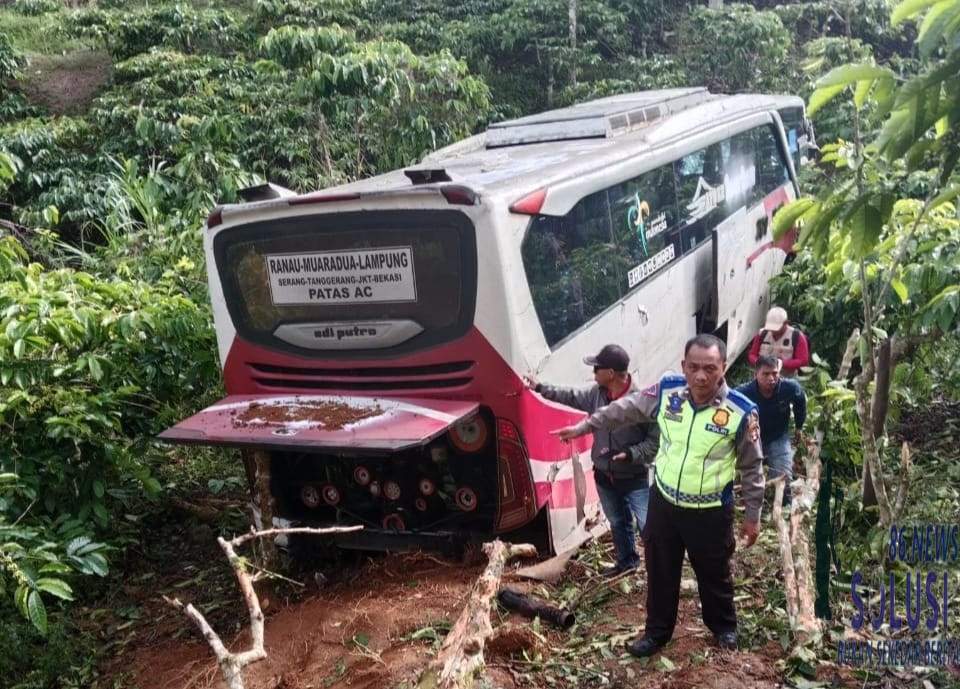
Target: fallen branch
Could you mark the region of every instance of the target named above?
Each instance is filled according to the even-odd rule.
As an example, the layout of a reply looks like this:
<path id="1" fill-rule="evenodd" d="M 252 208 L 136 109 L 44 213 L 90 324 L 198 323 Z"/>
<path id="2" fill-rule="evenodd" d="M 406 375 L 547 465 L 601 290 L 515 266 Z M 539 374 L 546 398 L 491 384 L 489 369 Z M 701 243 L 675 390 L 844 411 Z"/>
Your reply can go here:
<path id="1" fill-rule="evenodd" d="M 533 557 L 537 554 L 534 545 L 509 545 L 498 540 L 483 545 L 483 550 L 488 558 L 488 565 L 477 581 L 458 620 L 448 633 L 438 654 L 421 674 L 417 685 L 418 689 L 466 689 L 473 686 L 476 676 L 481 672 L 484 665 L 483 647 L 486 641 L 493 633 L 490 614 L 493 599 L 497 594 L 506 561 L 515 556 Z"/>
<path id="2" fill-rule="evenodd" d="M 163 596 L 164 601 L 185 613 L 196 625 L 213 650 L 224 678 L 229 689 L 244 689 L 242 671 L 245 666 L 267 657 L 264 645 L 264 618 L 259 600 L 253 586 L 254 578 L 249 572 L 247 560 L 236 553 L 236 548 L 251 540 L 270 537 L 282 534 L 303 534 L 324 535 L 362 530 L 362 526 L 324 528 L 286 528 L 257 531 L 252 528 L 250 532 L 228 541 L 219 536 L 217 540 L 234 570 L 250 616 L 251 648 L 235 654 L 228 650 L 220 637 L 203 616 L 192 604 L 184 605 L 179 599 Z"/>
<path id="3" fill-rule="evenodd" d="M 795 568 L 792 547 L 788 524 L 782 517 L 782 502 L 787 478 L 783 475 L 771 481 L 775 487 L 774 500 L 772 510 L 772 519 L 776 527 L 780 551 L 786 605 L 790 627 L 796 630 L 799 607 L 796 592 L 796 583 Z"/>
<path id="4" fill-rule="evenodd" d="M 775 488 L 772 518 L 776 527 L 780 551 L 788 618 L 798 644 L 802 646 L 819 636 L 821 626 L 815 611 L 815 586 L 810 554 L 810 519 L 819 494 L 822 465 L 820 458 L 825 431 L 823 427 L 830 415 L 824 413 L 821 422 L 812 439 L 808 438 L 805 443 L 804 464 L 804 476 L 796 478 L 788 487 L 784 476 L 771 481 Z M 845 386 L 860 339 L 860 329 L 856 329 L 850 334 L 835 382 Z M 782 519 L 782 499 L 785 490 L 792 490 L 793 501 L 789 521 Z"/>
<path id="5" fill-rule="evenodd" d="M 589 587 L 584 589 L 574 597 L 566 607 L 568 611 L 573 612 L 586 600 L 590 599 L 594 594 L 603 589 L 608 588 L 624 579 L 632 575 L 636 574 L 636 570 L 629 570 L 629 569 L 613 577 L 611 577 Z"/>

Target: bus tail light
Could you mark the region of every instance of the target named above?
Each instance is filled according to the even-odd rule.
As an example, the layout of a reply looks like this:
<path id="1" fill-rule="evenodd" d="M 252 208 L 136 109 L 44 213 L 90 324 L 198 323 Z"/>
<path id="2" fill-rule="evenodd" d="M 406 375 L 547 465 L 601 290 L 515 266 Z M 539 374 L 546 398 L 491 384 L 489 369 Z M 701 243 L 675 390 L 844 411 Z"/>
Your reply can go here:
<path id="1" fill-rule="evenodd" d="M 447 202 L 454 205 L 475 205 L 477 200 L 477 194 L 470 188 L 458 185 L 442 186 L 440 190 Z"/>
<path id="2" fill-rule="evenodd" d="M 321 499 L 320 492 L 316 486 L 308 484 L 302 487 L 300 493 L 301 501 L 306 508 L 315 509 L 319 506 Z"/>
<path id="3" fill-rule="evenodd" d="M 332 484 L 325 484 L 320 491 L 324 502 L 330 506 L 337 506 L 340 502 L 342 498 L 342 495 L 338 487 Z"/>
<path id="4" fill-rule="evenodd" d="M 455 504 L 462 512 L 471 512 L 476 510 L 479 503 L 479 499 L 476 490 L 469 485 L 459 486 L 455 493 Z"/>
<path id="5" fill-rule="evenodd" d="M 206 224 L 208 229 L 210 229 L 219 225 L 223 222 L 222 214 L 222 210 L 223 210 L 221 206 L 217 206 L 208 215 Z"/>
<path id="6" fill-rule="evenodd" d="M 382 529 L 387 530 L 402 531 L 406 530 L 406 523 L 402 516 L 398 513 L 391 513 L 383 517 L 382 522 Z"/>
<path id="7" fill-rule="evenodd" d="M 528 455 L 518 428 L 511 422 L 502 418 L 497 420 L 497 430 L 499 505 L 496 527 L 496 531 L 507 531 L 525 524 L 536 515 L 536 504 L 533 496 L 534 490 Z"/>
<path id="8" fill-rule="evenodd" d="M 533 215 L 539 214 L 545 200 L 547 191 L 546 188 L 541 188 L 523 197 L 512 204 L 509 208 L 510 212 L 518 214 Z"/>

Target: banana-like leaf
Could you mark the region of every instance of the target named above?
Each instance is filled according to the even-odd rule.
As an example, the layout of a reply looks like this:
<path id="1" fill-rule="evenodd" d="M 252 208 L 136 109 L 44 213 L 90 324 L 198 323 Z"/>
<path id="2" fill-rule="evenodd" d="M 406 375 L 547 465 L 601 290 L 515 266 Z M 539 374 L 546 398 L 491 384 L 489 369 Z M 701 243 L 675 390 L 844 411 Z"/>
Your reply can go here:
<path id="1" fill-rule="evenodd" d="M 796 223 L 798 219 L 802 217 L 817 204 L 814 198 L 808 197 L 804 197 L 791 202 L 782 207 L 773 217 L 773 233 L 774 239 L 779 239 L 791 229 Z"/>
<path id="2" fill-rule="evenodd" d="M 928 12 L 921 24 L 917 42 L 921 56 L 928 57 L 934 53 L 948 33 L 956 30 L 955 20 L 960 19 L 960 2 L 939 2 Z"/>
<path id="3" fill-rule="evenodd" d="M 907 286 L 899 278 L 895 277 L 891 281 L 891 287 L 897 295 L 902 304 L 906 304 L 909 297 L 909 292 Z"/>
<path id="4" fill-rule="evenodd" d="M 844 86 L 867 80 L 872 81 L 876 79 L 894 79 L 894 73 L 888 68 L 869 63 L 859 63 L 841 65 L 833 69 L 818 80 L 814 86 L 818 89 L 839 85 Z"/>
<path id="5" fill-rule="evenodd" d="M 891 16 L 891 23 L 895 26 L 904 21 L 918 14 L 926 9 L 943 1 L 944 0 L 905 0 L 896 7 Z"/>
<path id="6" fill-rule="evenodd" d="M 814 116 L 817 112 L 845 89 L 846 84 L 840 84 L 817 89 L 811 95 L 808 103 L 807 110 L 809 116 Z"/>
<path id="7" fill-rule="evenodd" d="M 944 190 L 932 200 L 929 209 L 929 211 L 947 202 L 951 202 L 960 195 L 960 183 Z"/>

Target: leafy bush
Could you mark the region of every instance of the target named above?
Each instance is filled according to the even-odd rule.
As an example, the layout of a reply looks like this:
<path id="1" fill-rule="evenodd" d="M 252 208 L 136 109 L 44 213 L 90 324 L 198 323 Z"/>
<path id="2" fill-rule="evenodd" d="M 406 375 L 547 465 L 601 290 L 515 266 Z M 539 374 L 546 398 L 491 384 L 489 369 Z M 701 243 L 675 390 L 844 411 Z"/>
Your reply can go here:
<path id="1" fill-rule="evenodd" d="M 70 513 L 83 522 L 91 520 L 102 527 L 108 526 L 114 490 L 134 479 L 150 494 L 161 488 L 151 474 L 149 460 L 152 436 L 198 396 L 218 374 L 208 313 L 181 295 L 175 284 L 165 280 L 153 285 L 134 280 L 104 279 L 69 269 L 52 270 L 28 262 L 20 243 L 9 237 L 0 239 L 0 435 L 0 471 L 18 473 L 21 485 L 19 500 L 10 500 L 7 507 L 12 513 L 26 508 L 27 501 L 35 501 L 41 512 L 52 515 Z"/>
<path id="2" fill-rule="evenodd" d="M 51 620 L 47 634 L 43 635 L 30 626 L 21 624 L 17 618 L 0 616 L 0 665 L 4 670 L 4 686 L 10 689 L 81 689 L 95 686 L 95 669 L 93 660 L 96 642 L 67 620 Z"/>
<path id="3" fill-rule="evenodd" d="M 0 83 L 18 78 L 20 69 L 24 63 L 23 56 L 13 46 L 4 32 L 0 31 Z"/>
<path id="4" fill-rule="evenodd" d="M 63 7 L 62 3 L 57 0 L 15 0 L 12 4 L 12 8 L 15 12 L 30 16 L 36 16 L 60 11 Z"/>
<path id="5" fill-rule="evenodd" d="M 161 47 L 189 53 L 208 53 L 225 54 L 241 48 L 248 42 L 247 26 L 237 14 L 225 9 L 200 9 L 181 4 L 149 7 L 137 10 L 119 10 L 90 9 L 71 15 L 70 21 L 73 29 L 82 36 L 102 41 L 116 59 L 125 59 L 157 47 Z"/>
<path id="6" fill-rule="evenodd" d="M 760 91 L 785 91 L 784 76 L 789 76 L 788 59 L 792 39 L 778 16 L 771 11 L 756 11 L 750 5 L 732 4 L 718 10 L 696 7 L 682 22 L 678 30 L 678 56 L 686 71 L 695 81 L 719 92 Z"/>
<path id="7" fill-rule="evenodd" d="M 85 525 L 80 521 L 61 518 L 55 521 L 46 519 L 39 520 L 36 527 L 18 525 L 17 521 L 9 522 L 7 516 L 12 499 L 5 495 L 0 495 L 0 597 L 6 597 L 9 588 L 17 609 L 41 635 L 48 632 L 48 617 L 44 594 L 65 601 L 73 601 L 74 593 L 64 577 L 75 574 L 106 576 L 108 569 L 104 552 L 108 549 L 105 544 L 93 541 L 89 535 L 75 535 L 85 533 Z M 0 474 L 0 490 L 16 478 L 15 474 Z"/>

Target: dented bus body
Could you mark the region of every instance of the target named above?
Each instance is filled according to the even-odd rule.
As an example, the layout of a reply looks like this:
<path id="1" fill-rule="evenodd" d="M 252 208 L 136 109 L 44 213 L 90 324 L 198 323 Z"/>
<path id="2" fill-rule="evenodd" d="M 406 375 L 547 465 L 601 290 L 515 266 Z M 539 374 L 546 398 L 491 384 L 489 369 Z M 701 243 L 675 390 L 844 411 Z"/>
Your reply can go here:
<path id="1" fill-rule="evenodd" d="M 684 340 L 698 332 L 716 332 L 726 339 L 732 358 L 746 347 L 769 305 L 768 280 L 781 269 L 794 237 L 773 241 L 770 220 L 777 208 L 797 195 L 796 171 L 813 139 L 800 99 L 792 96 L 718 95 L 694 88 L 631 93 L 493 125 L 485 132 L 433 153 L 416 166 L 303 196 L 269 185 L 258 190 L 263 200 L 219 207 L 209 216 L 204 239 L 216 331 L 228 397 L 161 434 L 170 442 L 222 445 L 270 453 L 277 515 L 290 522 L 310 525 L 363 524 L 343 545 L 383 549 L 526 530 L 558 553 L 581 542 L 586 528 L 601 519 L 586 437 L 565 445 L 548 432 L 579 420 L 581 413 L 545 400 L 522 384 L 524 374 L 556 384 L 588 384 L 589 372 L 580 359 L 613 341 L 628 349 L 634 377 L 642 385 L 678 366 Z"/>

